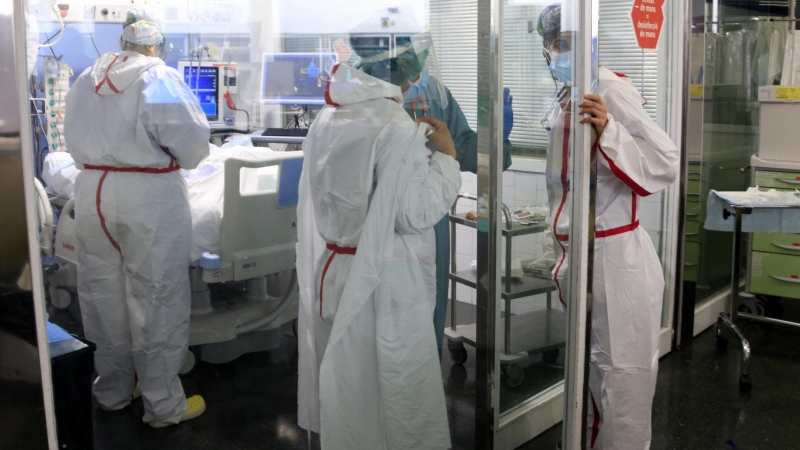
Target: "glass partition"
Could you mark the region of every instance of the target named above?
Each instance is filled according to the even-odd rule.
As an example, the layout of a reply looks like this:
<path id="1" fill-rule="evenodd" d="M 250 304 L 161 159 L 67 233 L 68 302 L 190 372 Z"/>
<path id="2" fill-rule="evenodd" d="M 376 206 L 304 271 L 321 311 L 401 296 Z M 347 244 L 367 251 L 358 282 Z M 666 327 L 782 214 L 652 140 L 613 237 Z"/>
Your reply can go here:
<path id="1" fill-rule="evenodd" d="M 94 424 L 94 448 L 118 448 L 121 435 L 131 447 L 175 448 L 205 442 L 217 447 L 358 448 L 370 439 L 405 442 L 434 434 L 433 447 L 471 448 L 475 427 L 462 426 L 461 417 L 475 418 L 475 407 L 450 376 L 443 388 L 438 350 L 446 311 L 450 241 L 447 214 L 459 190 L 470 192 L 470 174 L 477 171 L 476 77 L 458 78 L 460 68 L 477 63 L 477 20 L 455 23 L 445 1 L 413 0 L 400 7 L 389 1 L 196 1 L 133 2 L 144 11 L 129 20 L 130 1 L 68 4 L 32 1 L 29 7 L 31 62 L 28 83 L 34 146 L 29 150 L 45 211 L 54 217 L 42 262 L 49 321 L 95 348 L 93 374 L 81 373 L 81 406 L 73 412 Z M 345 355 L 324 359 L 366 377 L 375 366 L 386 372 L 363 383 L 350 377 L 339 379 L 364 395 L 360 397 L 332 388 L 315 400 L 337 411 L 349 406 L 370 420 L 382 417 L 368 408 L 384 401 L 412 412 L 421 435 L 351 423 L 362 432 L 359 445 L 336 445 L 351 437 L 334 424 L 327 435 L 317 433 L 342 415 L 322 415 L 303 406 L 309 377 L 320 379 L 326 343 L 314 341 L 339 312 L 327 317 L 332 279 L 347 279 L 343 263 L 372 253 L 357 237 L 350 241 L 326 233 L 322 259 L 307 259 L 294 249 L 316 241 L 302 238 L 304 230 L 325 228 L 321 217 L 313 229 L 301 211 L 305 192 L 301 176 L 319 180 L 339 170 L 331 193 L 361 177 L 362 207 L 410 192 L 415 173 L 442 187 L 435 202 L 411 203 L 398 220 L 395 250 L 394 270 L 382 274 L 398 295 L 383 295 L 377 305 L 396 308 L 372 314 L 373 338 L 336 347 L 360 361 L 347 366 Z M 308 159 L 334 140 L 322 134 L 311 149 L 316 123 L 319 130 L 339 129 L 339 151 L 363 147 L 308 176 Z M 426 146 L 427 139 L 412 122 L 425 117 L 443 120 L 454 143 Z M 384 166 L 391 144 L 406 152 L 413 137 L 415 163 Z M 149 424 L 161 427 L 181 420 L 181 432 L 141 431 Z M 389 380 L 383 400 L 378 389 L 364 393 L 381 379 Z M 304 346 L 311 341 L 320 361 L 312 360 Z M 394 179 L 398 188 L 381 187 L 381 177 Z M 418 393 L 393 396 L 386 392 L 414 388 Z M 377 139 L 384 124 L 392 139 Z M 372 101 L 374 109 L 350 106 Z M 343 216 L 367 219 L 348 209 Z M 302 289 L 324 290 L 308 297 Z"/>
<path id="2" fill-rule="evenodd" d="M 49 320 L 94 351 L 94 366 L 82 362 L 74 417 L 58 413 L 59 422 L 81 418 L 93 426 L 94 448 L 117 448 L 122 435 L 131 447 L 172 448 L 210 442 L 218 448 L 422 448 L 516 448 L 564 419 L 565 448 L 577 449 L 592 433 L 593 417 L 610 405 L 595 405 L 587 388 L 593 291 L 599 240 L 632 231 L 654 243 L 653 260 L 665 254 L 663 196 L 638 202 L 630 187 L 621 212 L 595 217 L 595 189 L 613 178 L 614 154 L 599 156 L 598 129 L 582 121 L 584 94 L 598 94 L 612 71 L 645 98 L 644 112 L 661 123 L 660 58 L 625 44 L 630 33 L 617 30 L 626 18 L 615 2 L 514 0 L 412 0 L 400 8 L 388 1 L 171 1 L 131 2 L 60 4 L 44 1 L 28 4 L 30 64 L 28 86 L 33 147 L 28 149 L 38 189 L 42 227 L 42 268 Z M 180 431 L 141 432 L 142 427 L 164 428 L 181 421 Z M 427 120 L 437 131 L 413 123 Z M 616 260 L 606 253 L 603 267 Z"/>
<path id="3" fill-rule="evenodd" d="M 657 49 L 643 49 L 637 41 L 634 28 L 630 26 L 630 13 L 635 6 L 634 1 L 618 2 L 601 0 L 599 26 L 599 64 L 630 84 L 639 92 L 643 109 L 658 126 L 673 137 L 680 119 L 675 110 L 679 90 L 674 87 L 677 72 L 673 69 L 676 51 L 681 45 L 679 40 L 670 40 L 671 36 L 678 37 L 678 28 L 669 13 L 674 9 L 663 6 L 662 13 L 664 20 Z M 640 193 L 639 206 L 637 217 L 642 227 L 647 233 L 658 255 L 666 281 L 662 309 L 661 331 L 668 336 L 672 325 L 672 288 L 675 236 L 673 232 L 676 217 L 671 207 L 673 198 L 677 193 L 677 185 L 651 194 Z M 669 336 L 662 343 L 661 356 L 669 351 Z"/>
<path id="4" fill-rule="evenodd" d="M 683 292 L 684 302 L 697 307 L 693 330 L 687 329 L 684 334 L 705 329 L 714 315 L 699 311 L 721 311 L 724 292 L 730 286 L 732 253 L 729 234 L 703 229 L 706 218 L 706 200 L 710 190 L 727 191 L 742 191 L 753 185 L 750 158 L 759 151 L 761 106 L 758 95 L 760 87 L 793 83 L 788 73 L 791 65 L 785 57 L 790 56 L 794 29 L 795 1 L 779 4 L 761 4 L 743 9 L 740 5 L 693 2 L 691 49 L 691 81 L 687 122 L 687 158 L 684 233 Z M 746 267 L 747 252 L 743 252 L 741 267 Z M 762 305 L 751 304 L 756 309 Z"/>
<path id="5" fill-rule="evenodd" d="M 447 331 L 452 356 L 458 356 L 461 348 L 476 345 L 476 443 L 480 448 L 490 442 L 497 448 L 515 448 L 565 419 L 566 448 L 578 448 L 581 434 L 583 385 L 577 374 L 582 374 L 586 357 L 577 342 L 585 335 L 587 253 L 590 216 L 590 128 L 579 123 L 578 105 L 584 93 L 592 92 L 596 75 L 592 63 L 597 61 L 592 39 L 596 17 L 592 2 L 554 2 L 551 6 L 538 2 L 505 0 L 478 4 L 478 119 L 479 139 L 479 162 L 475 203 L 453 218 L 457 226 L 469 224 L 470 208 L 476 218 L 476 269 L 454 267 L 455 307 L 459 307 L 458 284 L 476 287 L 476 324 L 458 323 Z M 536 172 L 522 171 L 517 159 L 507 160 L 506 153 L 538 157 Z M 491 433 L 480 433 L 486 427 Z"/>

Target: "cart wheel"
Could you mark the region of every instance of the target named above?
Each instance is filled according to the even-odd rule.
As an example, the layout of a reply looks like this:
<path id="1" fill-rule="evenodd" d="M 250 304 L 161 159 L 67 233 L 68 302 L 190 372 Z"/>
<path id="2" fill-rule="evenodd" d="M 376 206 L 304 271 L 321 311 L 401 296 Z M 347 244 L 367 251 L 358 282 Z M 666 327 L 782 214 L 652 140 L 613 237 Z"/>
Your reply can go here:
<path id="1" fill-rule="evenodd" d="M 752 390 L 753 384 L 751 379 L 746 375 L 741 375 L 739 381 L 739 388 L 741 392 L 749 392 Z"/>
<path id="2" fill-rule="evenodd" d="M 448 348 L 451 358 L 456 365 L 462 365 L 466 362 L 468 358 L 468 354 L 463 342 L 457 342 L 448 340 Z"/>
<path id="3" fill-rule="evenodd" d="M 197 347 L 189 347 L 186 358 L 184 364 L 179 373 L 179 375 L 184 376 L 189 375 L 196 369 L 199 356 Z"/>
<path id="4" fill-rule="evenodd" d="M 749 300 L 739 306 L 737 309 L 740 312 L 748 313 L 753 315 L 764 316 L 765 312 L 764 306 L 759 302 L 753 299 L 747 299 Z"/>
<path id="5" fill-rule="evenodd" d="M 522 384 L 525 375 L 523 370 L 516 364 L 509 364 L 501 367 L 502 371 L 505 376 L 505 381 L 508 386 L 512 387 L 516 387 Z"/>
<path id="6" fill-rule="evenodd" d="M 292 330 L 295 337 L 298 337 L 298 319 L 294 319 L 292 322 Z"/>
<path id="7" fill-rule="evenodd" d="M 717 350 L 723 351 L 727 349 L 728 345 L 728 341 L 724 338 L 720 336 L 717 336 L 716 339 Z"/>
<path id="8" fill-rule="evenodd" d="M 73 288 L 65 287 L 58 287 L 56 290 L 56 294 L 55 298 L 50 298 L 50 302 L 53 307 L 58 310 L 62 310 L 70 307 L 76 299 L 77 295 Z"/>
<path id="9" fill-rule="evenodd" d="M 560 354 L 560 349 L 557 349 L 553 350 L 547 351 L 542 354 L 542 362 L 545 364 L 555 364 Z"/>

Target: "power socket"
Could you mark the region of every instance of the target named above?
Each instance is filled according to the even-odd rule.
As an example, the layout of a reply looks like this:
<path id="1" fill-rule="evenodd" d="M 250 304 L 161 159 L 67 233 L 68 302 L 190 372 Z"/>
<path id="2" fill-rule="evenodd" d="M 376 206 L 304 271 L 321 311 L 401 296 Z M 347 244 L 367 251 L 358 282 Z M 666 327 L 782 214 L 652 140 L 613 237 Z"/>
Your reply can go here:
<path id="1" fill-rule="evenodd" d="M 94 19 L 96 23 L 123 23 L 126 18 L 126 14 L 130 6 L 120 5 L 115 5 L 99 4 L 95 6 Z"/>

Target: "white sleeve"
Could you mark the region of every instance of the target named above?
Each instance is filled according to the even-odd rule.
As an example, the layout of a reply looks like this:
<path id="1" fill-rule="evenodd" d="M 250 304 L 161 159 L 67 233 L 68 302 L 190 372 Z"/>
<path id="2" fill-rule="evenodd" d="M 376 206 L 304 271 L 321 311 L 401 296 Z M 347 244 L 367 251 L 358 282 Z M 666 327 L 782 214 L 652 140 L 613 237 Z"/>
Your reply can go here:
<path id="1" fill-rule="evenodd" d="M 447 214 L 455 201 L 461 185 L 461 176 L 459 164 L 455 159 L 436 151 L 430 158 L 425 157 L 417 161 L 412 177 L 405 190 L 398 196 L 399 202 L 395 223 L 396 231 L 402 234 L 409 234 L 420 233 L 431 228 Z M 425 152 L 431 152 L 426 147 Z"/>
<path id="2" fill-rule="evenodd" d="M 158 146 L 167 149 L 183 169 L 194 169 L 209 153 L 210 128 L 203 112 L 196 98 L 175 72 L 159 67 L 150 70 L 149 76 L 154 77 L 147 84 L 141 95 L 138 112 L 139 121 Z"/>
<path id="3" fill-rule="evenodd" d="M 638 92 L 625 86 L 614 86 L 602 95 L 607 106 L 609 122 L 598 142 L 599 160 L 636 194 L 643 197 L 662 190 L 673 183 L 679 173 L 679 151 L 666 133 L 654 122 L 641 105 L 641 98 Z"/>

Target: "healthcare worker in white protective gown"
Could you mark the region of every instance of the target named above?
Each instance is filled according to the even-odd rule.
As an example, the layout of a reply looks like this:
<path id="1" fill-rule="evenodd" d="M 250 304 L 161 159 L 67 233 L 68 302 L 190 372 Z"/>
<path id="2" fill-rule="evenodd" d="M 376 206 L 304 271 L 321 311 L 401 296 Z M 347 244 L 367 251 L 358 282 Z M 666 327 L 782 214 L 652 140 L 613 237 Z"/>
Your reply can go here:
<path id="1" fill-rule="evenodd" d="M 434 225 L 449 211 L 462 182 L 453 142 L 445 123 L 432 118 L 423 119 L 437 128 L 413 121 L 404 110 L 401 88 L 339 63 L 333 70 L 332 78 L 325 92 L 326 105 L 318 114 L 303 145 L 304 165 L 299 188 L 297 269 L 300 289 L 298 419 L 300 427 L 319 433 L 323 450 L 355 449 L 434 450 L 451 448 L 443 388 L 432 320 L 436 294 Z M 439 151 L 433 152 L 425 145 L 429 138 Z"/>
<path id="2" fill-rule="evenodd" d="M 156 53 L 164 50 L 164 30 L 152 13 L 133 6 L 128 12 L 121 39 L 122 51 L 104 54 L 78 77 L 66 98 L 65 139 L 80 171 L 75 192 L 78 248 L 78 289 L 86 338 L 96 344 L 95 365 L 98 377 L 92 390 L 103 409 L 116 410 L 129 405 L 137 376 L 145 405 L 144 422 L 159 428 L 198 416 L 206 407 L 200 395 L 186 399 L 178 374 L 187 354 L 191 300 L 188 275 L 191 245 L 191 220 L 186 183 L 178 169 L 194 169 L 208 153 L 209 127 L 200 106 L 175 69 L 166 66 Z"/>
<path id="3" fill-rule="evenodd" d="M 405 7 L 389 7 L 377 11 L 354 26 L 348 33 L 351 48 L 359 57 L 357 68 L 376 77 L 388 79 L 391 83 L 401 87 L 404 99 L 404 108 L 411 118 L 430 116 L 446 122 L 456 147 L 456 158 L 462 171 L 476 173 L 478 169 L 478 134 L 473 131 L 458 103 L 449 90 L 442 83 L 431 33 L 424 31 L 414 18 L 412 11 Z M 446 214 L 434 228 L 436 237 L 437 301 L 433 321 L 440 355 L 444 335 L 448 301 L 450 262 L 450 216 Z M 508 140 L 513 127 L 513 111 L 510 90 L 505 87 L 503 109 L 503 170 L 507 169 L 511 164 L 512 143 Z M 398 53 L 393 49 L 402 48 L 412 43 L 411 50 Z"/>
<path id="4" fill-rule="evenodd" d="M 642 198 L 667 188 L 675 180 L 679 170 L 679 151 L 665 132 L 658 127 L 643 108 L 643 99 L 628 78 L 601 67 L 598 76 L 598 95 L 588 95 L 579 105 L 581 114 L 591 114 L 580 123 L 590 123 L 594 126 L 597 166 L 596 207 L 590 375 L 589 382 L 591 394 L 588 407 L 588 447 L 592 449 L 643 450 L 650 447 L 652 401 L 655 389 L 664 281 L 660 260 L 646 231 L 640 226 L 638 209 Z M 548 223 L 554 232 L 553 246 L 555 255 L 554 278 L 558 284 L 560 298 L 568 308 L 573 304 L 568 287 L 569 208 L 567 200 L 570 171 L 568 164 L 571 112 L 570 89 L 573 58 L 571 33 L 561 30 L 561 6 L 546 7 L 539 19 L 538 30 L 544 41 L 544 55 L 552 72 L 566 87 L 548 114 L 550 144 L 547 156 L 547 183 L 550 209 Z"/>

